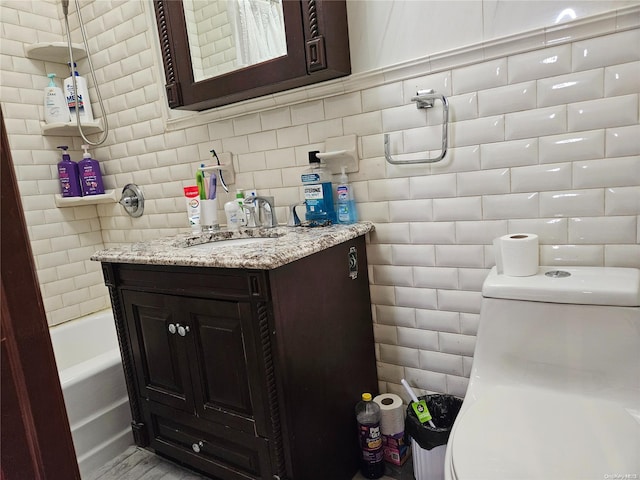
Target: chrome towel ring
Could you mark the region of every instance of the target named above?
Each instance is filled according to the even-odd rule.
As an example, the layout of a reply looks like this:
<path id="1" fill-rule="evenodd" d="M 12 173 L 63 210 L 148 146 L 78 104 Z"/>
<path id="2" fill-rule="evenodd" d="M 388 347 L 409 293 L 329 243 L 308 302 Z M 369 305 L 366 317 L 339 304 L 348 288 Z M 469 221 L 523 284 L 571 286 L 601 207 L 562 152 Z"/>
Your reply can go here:
<path id="1" fill-rule="evenodd" d="M 449 105 L 447 99 L 444 95 L 436 93 L 430 89 L 428 90 L 419 90 L 416 96 L 410 99 L 415 102 L 418 109 L 430 108 L 434 106 L 434 100 L 439 100 L 443 103 L 442 135 L 441 152 L 439 156 L 431 158 L 404 160 L 395 160 L 390 153 L 390 147 L 389 134 L 384 134 L 384 147 L 385 157 L 388 162 L 395 165 L 430 163 L 440 162 L 445 156 L 447 152 L 448 136 L 448 127 Z"/>

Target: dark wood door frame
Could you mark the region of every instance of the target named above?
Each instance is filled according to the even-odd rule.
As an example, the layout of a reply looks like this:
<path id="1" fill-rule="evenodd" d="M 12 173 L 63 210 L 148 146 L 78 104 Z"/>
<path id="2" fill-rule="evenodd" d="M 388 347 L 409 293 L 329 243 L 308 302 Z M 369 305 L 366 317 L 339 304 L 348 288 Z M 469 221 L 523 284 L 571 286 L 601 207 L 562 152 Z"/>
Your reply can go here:
<path id="1" fill-rule="evenodd" d="M 48 479 L 80 480 L 80 476 L 51 343 L 46 317 L 34 263 L 2 112 L 0 108 L 1 138 L 0 160 L 1 200 L 1 275 L 0 284 L 2 296 L 1 319 L 2 330 L 1 341 L 2 352 L 1 455 L 1 480 Z"/>

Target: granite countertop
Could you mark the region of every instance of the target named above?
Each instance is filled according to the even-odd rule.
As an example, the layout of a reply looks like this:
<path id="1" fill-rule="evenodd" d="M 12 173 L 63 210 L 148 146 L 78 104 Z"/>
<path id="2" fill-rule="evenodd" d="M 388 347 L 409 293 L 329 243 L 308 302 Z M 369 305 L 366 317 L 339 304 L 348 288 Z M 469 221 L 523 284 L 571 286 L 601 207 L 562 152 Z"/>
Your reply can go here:
<path id="1" fill-rule="evenodd" d="M 140 264 L 259 269 L 273 269 L 370 232 L 374 227 L 371 222 L 360 222 L 350 225 L 333 225 L 325 227 L 306 227 L 244 228 L 237 231 L 221 230 L 210 233 L 194 234 L 184 234 L 148 241 L 135 243 L 96 252 L 91 256 L 91 260 L 112 263 Z M 217 240 L 250 239 L 262 237 L 262 241 L 252 243 L 232 242 L 215 245 Z"/>

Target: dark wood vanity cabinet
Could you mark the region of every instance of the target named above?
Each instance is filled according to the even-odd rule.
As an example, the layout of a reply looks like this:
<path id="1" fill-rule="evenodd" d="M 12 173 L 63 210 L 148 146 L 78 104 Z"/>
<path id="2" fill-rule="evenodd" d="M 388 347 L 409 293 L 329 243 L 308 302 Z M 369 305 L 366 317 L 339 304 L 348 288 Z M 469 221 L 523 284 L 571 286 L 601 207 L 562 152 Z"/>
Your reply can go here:
<path id="1" fill-rule="evenodd" d="M 254 324 L 248 302 L 225 301 L 125 290 L 122 294 L 131 346 L 138 397 L 144 400 L 142 412 L 145 424 L 151 427 L 150 447 L 180 458 L 186 449 L 197 467 L 203 463 L 203 469 L 226 478 L 247 478 L 233 475 L 224 477 L 227 465 L 258 477 L 270 469 L 267 439 L 270 433 L 262 397 L 265 384 L 261 369 L 264 359 L 259 356 L 254 340 Z M 197 423 L 176 421 L 175 409 L 213 424 L 204 428 Z"/>
<path id="2" fill-rule="evenodd" d="M 135 442 L 219 479 L 350 480 L 359 467 L 354 407 L 363 391 L 377 391 L 373 335 L 364 237 L 362 236 L 272 270 L 261 270 L 103 263 L 105 281 L 110 290 L 129 391 Z"/>

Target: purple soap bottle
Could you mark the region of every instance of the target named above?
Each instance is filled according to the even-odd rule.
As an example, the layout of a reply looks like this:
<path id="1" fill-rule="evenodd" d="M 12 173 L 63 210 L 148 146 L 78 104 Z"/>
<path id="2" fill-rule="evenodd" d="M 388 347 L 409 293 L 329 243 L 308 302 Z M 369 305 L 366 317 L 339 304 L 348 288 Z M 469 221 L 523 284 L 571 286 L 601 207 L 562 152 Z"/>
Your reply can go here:
<path id="1" fill-rule="evenodd" d="M 67 152 L 68 146 L 58 146 L 62 151 L 63 149 L 62 160 L 57 165 L 61 189 L 61 193 L 62 197 L 78 197 L 82 196 L 79 180 L 79 174 L 78 165 L 70 159 L 70 156 Z"/>
<path id="2" fill-rule="evenodd" d="M 82 188 L 82 196 L 101 194 L 105 193 L 99 162 L 93 159 L 92 159 L 88 151 L 89 145 L 82 145 L 84 152 L 82 160 L 78 162 L 80 177 L 80 181 Z"/>

